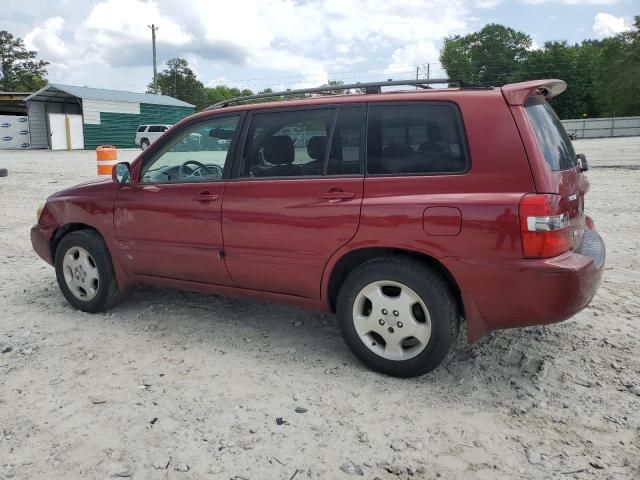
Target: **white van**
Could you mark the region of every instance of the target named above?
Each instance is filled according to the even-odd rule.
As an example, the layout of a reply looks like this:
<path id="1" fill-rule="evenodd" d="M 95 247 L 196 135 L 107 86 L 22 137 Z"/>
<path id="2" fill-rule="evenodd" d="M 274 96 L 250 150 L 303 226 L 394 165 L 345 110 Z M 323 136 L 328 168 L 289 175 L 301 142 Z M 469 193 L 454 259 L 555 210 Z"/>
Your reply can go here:
<path id="1" fill-rule="evenodd" d="M 166 125 L 154 124 L 152 125 L 140 125 L 137 130 L 135 137 L 135 144 L 139 146 L 144 150 L 167 130 L 173 125 Z"/>

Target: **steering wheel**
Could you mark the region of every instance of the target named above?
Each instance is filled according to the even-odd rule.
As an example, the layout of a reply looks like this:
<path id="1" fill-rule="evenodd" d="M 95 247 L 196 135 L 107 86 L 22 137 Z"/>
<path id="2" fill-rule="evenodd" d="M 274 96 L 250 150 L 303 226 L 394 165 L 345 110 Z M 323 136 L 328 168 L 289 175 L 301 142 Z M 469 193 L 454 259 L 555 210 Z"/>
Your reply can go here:
<path id="1" fill-rule="evenodd" d="M 214 174 L 221 178 L 222 176 L 222 168 L 216 165 L 208 166 L 200 162 L 193 160 L 188 160 L 179 166 L 179 177 L 183 178 L 190 177 L 203 177 L 201 171 L 206 171 L 208 175 Z M 195 169 L 189 167 L 189 165 L 195 165 Z"/>

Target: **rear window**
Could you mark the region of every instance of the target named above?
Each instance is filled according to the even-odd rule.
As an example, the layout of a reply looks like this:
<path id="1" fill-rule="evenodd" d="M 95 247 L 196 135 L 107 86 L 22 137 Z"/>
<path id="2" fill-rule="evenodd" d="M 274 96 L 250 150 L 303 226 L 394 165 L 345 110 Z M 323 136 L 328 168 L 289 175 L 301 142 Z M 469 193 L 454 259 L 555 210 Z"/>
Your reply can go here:
<path id="1" fill-rule="evenodd" d="M 409 105 L 371 105 L 369 109 L 368 122 L 367 159 L 367 173 L 375 175 L 405 175 L 460 173 L 468 169 L 468 160 L 465 141 L 459 114 L 456 107 L 450 104 L 431 102 L 416 102 Z"/>
<path id="2" fill-rule="evenodd" d="M 550 105 L 544 99 L 532 97 L 528 100 L 525 106 L 525 110 L 532 126 L 546 162 L 553 171 L 558 171 L 570 169 L 576 166 L 576 155 L 572 143 L 559 119 Z"/>

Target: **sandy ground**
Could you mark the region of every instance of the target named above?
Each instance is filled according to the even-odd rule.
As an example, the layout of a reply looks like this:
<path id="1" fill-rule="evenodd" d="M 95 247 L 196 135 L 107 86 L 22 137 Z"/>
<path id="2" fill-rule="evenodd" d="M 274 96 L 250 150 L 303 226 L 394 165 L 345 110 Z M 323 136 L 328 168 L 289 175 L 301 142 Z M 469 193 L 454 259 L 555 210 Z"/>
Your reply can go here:
<path id="1" fill-rule="evenodd" d="M 39 203 L 56 190 L 94 177 L 93 152 L 0 152 L 0 166 L 9 168 L 9 177 L 0 178 L 0 422 L 0 478 L 95 478 L 180 479 L 195 478 L 246 479 L 439 478 L 640 479 L 640 299 L 640 138 L 576 141 L 590 161 L 592 189 L 585 202 L 608 246 L 606 279 L 591 307 L 563 324 L 493 333 L 471 347 L 462 338 L 454 355 L 431 375 L 409 380 L 389 378 L 367 370 L 352 357 L 341 339 L 334 318 L 282 306 L 147 288 L 136 289 L 127 301 L 105 315 L 90 315 L 71 310 L 59 292 L 52 269 L 32 252 L 28 233 Z M 133 158 L 137 151 L 123 151 L 120 159 Z"/>

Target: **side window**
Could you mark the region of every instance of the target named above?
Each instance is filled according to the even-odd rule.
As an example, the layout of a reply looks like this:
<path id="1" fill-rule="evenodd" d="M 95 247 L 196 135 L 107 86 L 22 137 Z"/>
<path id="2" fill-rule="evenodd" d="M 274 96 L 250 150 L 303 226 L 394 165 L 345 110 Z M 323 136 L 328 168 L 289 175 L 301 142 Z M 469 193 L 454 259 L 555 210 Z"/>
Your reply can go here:
<path id="1" fill-rule="evenodd" d="M 137 132 L 144 132 L 146 128 L 146 126 L 139 126 L 137 130 Z"/>
<path id="2" fill-rule="evenodd" d="M 187 128 L 180 132 L 172 142 L 143 166 L 140 178 L 141 183 L 183 183 L 216 181 L 222 179 L 225 164 L 229 161 L 229 148 L 240 117 L 234 116 L 204 122 Z"/>
<path id="3" fill-rule="evenodd" d="M 151 132 L 157 133 L 166 131 L 166 127 L 158 125 L 152 125 L 154 126 L 150 126 L 148 131 Z"/>
<path id="4" fill-rule="evenodd" d="M 323 174 L 325 154 L 331 129 L 335 116 L 335 109 L 316 109 L 253 114 L 247 135 L 239 177 L 286 177 L 315 176 Z"/>
<path id="5" fill-rule="evenodd" d="M 327 175 L 356 175 L 361 173 L 361 155 L 363 124 L 363 109 L 360 107 L 340 107 L 331 143 L 330 152 L 326 171 Z"/>
<path id="6" fill-rule="evenodd" d="M 367 173 L 372 174 L 394 175 L 399 174 L 415 174 L 456 173 L 465 171 L 468 166 L 468 160 L 460 117 L 457 109 L 452 105 L 422 102 L 410 105 L 371 105 L 369 109 L 367 145 Z"/>

